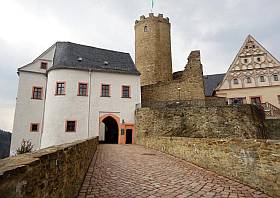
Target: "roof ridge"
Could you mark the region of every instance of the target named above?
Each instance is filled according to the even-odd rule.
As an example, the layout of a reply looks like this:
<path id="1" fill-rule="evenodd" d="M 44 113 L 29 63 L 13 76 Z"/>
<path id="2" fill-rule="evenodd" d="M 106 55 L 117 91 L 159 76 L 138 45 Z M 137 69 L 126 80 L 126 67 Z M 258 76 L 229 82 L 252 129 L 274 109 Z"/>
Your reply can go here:
<path id="1" fill-rule="evenodd" d="M 94 48 L 95 49 L 107 51 L 120 53 L 127 54 L 131 54 L 127 52 L 125 52 L 114 50 L 106 49 L 98 47 L 90 46 L 91 45 L 86 45 L 78 43 L 76 43 L 68 41 L 58 41 L 55 43 L 66 43 L 70 44 L 77 45 L 84 47 Z"/>
<path id="2" fill-rule="evenodd" d="M 203 76 L 210 76 L 221 75 L 225 75 L 227 73 L 219 73 L 217 74 L 206 74 Z"/>

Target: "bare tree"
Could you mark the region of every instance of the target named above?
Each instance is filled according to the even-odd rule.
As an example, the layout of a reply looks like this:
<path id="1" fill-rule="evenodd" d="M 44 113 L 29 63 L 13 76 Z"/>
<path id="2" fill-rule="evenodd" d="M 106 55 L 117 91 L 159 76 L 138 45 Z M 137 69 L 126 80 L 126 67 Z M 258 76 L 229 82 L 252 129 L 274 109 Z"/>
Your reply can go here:
<path id="1" fill-rule="evenodd" d="M 31 140 L 27 140 L 23 139 L 20 147 L 19 148 L 18 147 L 16 151 L 17 155 L 27 153 L 29 153 L 33 150 L 33 146 Z"/>

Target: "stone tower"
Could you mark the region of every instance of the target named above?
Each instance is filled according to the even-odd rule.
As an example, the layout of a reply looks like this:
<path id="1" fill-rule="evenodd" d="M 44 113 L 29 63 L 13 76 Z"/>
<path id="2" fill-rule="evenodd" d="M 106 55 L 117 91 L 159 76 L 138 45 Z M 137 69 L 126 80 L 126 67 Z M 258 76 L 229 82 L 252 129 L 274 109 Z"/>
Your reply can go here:
<path id="1" fill-rule="evenodd" d="M 135 61 L 137 69 L 141 72 L 141 86 L 147 85 L 154 84 L 158 82 L 163 82 L 167 81 L 172 80 L 172 68 L 171 47 L 170 24 L 168 18 L 164 18 L 162 13 L 155 17 L 153 13 L 149 13 L 149 17 L 141 16 L 140 20 L 136 20 L 135 25 Z"/>

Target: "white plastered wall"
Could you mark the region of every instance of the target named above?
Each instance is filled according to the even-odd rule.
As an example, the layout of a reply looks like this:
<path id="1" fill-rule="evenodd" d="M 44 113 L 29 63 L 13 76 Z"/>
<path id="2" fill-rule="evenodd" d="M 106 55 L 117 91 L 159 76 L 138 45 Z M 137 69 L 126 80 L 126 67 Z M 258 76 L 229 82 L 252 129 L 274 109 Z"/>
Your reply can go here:
<path id="1" fill-rule="evenodd" d="M 20 146 L 23 139 L 27 140 L 31 140 L 35 150 L 39 148 L 41 132 L 42 130 L 42 122 L 44 102 L 46 79 L 46 75 L 42 74 L 27 72 L 19 72 L 19 80 L 17 97 L 16 102 L 16 107 L 14 119 L 11 147 L 10 151 L 11 155 L 14 155 L 17 148 Z M 32 99 L 32 90 L 33 86 L 43 87 L 43 99 L 41 100 Z M 30 132 L 30 123 L 39 123 L 39 132 Z"/>
<path id="2" fill-rule="evenodd" d="M 20 146 L 23 139 L 27 140 L 31 140 L 33 145 L 33 149 L 36 150 L 40 148 L 40 140 L 43 124 L 43 116 L 45 97 L 46 83 L 47 79 L 46 74 L 46 70 L 41 68 L 41 62 L 48 62 L 48 67 L 52 67 L 52 62 L 55 50 L 55 45 L 53 45 L 31 63 L 19 69 L 19 76 L 18 91 L 16 101 L 16 106 L 14 118 L 12 139 L 11 142 L 10 154 L 13 155 L 16 153 L 16 149 Z M 43 87 L 43 96 L 42 100 L 31 99 L 32 95 L 32 90 L 33 86 Z M 39 123 L 39 132 L 30 132 L 30 123 Z"/>
<path id="3" fill-rule="evenodd" d="M 48 78 L 48 86 L 46 100 L 46 104 L 44 120 L 44 127 L 41 144 L 41 148 L 49 147 L 49 146 L 71 142 L 95 136 L 99 136 L 99 133 L 102 129 L 99 122 L 100 115 L 112 114 L 118 116 L 121 122 L 123 120 L 127 123 L 134 123 L 134 115 L 136 104 L 140 103 L 141 99 L 140 84 L 140 76 L 114 73 L 92 72 L 79 70 L 63 69 L 49 71 Z M 89 92 L 90 96 L 77 96 L 79 82 L 89 83 Z M 57 81 L 62 81 L 66 83 L 66 95 L 60 96 L 55 96 L 55 89 Z M 77 121 L 77 125 L 76 132 L 65 132 L 65 122 L 68 120 L 73 120 Z M 110 84 L 111 88 L 111 97 L 101 97 L 101 84 Z M 121 93 L 122 85 L 129 85 L 131 88 L 131 99 L 121 98 Z"/>

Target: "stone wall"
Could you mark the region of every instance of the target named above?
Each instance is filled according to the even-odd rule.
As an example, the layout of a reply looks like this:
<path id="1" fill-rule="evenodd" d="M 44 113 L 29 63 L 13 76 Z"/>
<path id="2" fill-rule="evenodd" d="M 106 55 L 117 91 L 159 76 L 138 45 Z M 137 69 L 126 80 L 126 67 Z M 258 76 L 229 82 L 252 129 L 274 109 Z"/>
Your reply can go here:
<path id="1" fill-rule="evenodd" d="M 51 147 L 27 154 L 24 154 L 0 160 L 0 195 L 7 197 L 73 197 L 77 196 L 78 192 L 88 168 L 97 148 L 98 142 L 98 138 L 95 138 L 86 140 L 79 141 L 69 144 L 65 144 L 58 146 Z"/>
<path id="2" fill-rule="evenodd" d="M 267 119 L 269 120 L 265 120 L 265 126 L 270 139 L 280 140 L 280 119 Z"/>
<path id="3" fill-rule="evenodd" d="M 234 106 L 194 106 L 186 107 L 181 105 L 173 107 L 159 107 L 143 108 L 136 110 L 136 141 L 141 142 L 142 139 L 149 136 L 170 136 L 200 138 L 247 138 L 245 139 L 254 138 L 266 138 L 267 136 L 264 129 L 263 118 L 261 111 L 257 106 L 250 105 Z"/>
<path id="4" fill-rule="evenodd" d="M 251 139 L 247 140 L 233 139 L 211 139 L 168 137 L 151 137 L 146 139 L 143 143 L 146 147 L 158 150 L 170 154 L 227 177 L 238 180 L 242 183 L 246 184 L 261 190 L 273 197 L 280 197 L 279 191 L 280 187 L 280 141 L 256 140 Z"/>
<path id="5" fill-rule="evenodd" d="M 200 59 L 200 51 L 192 51 L 188 58 L 188 63 L 185 68 L 182 75 L 174 80 L 163 82 L 159 82 L 155 84 L 143 86 L 141 88 L 142 103 L 148 102 L 161 101 L 187 100 L 200 99 L 205 99 L 204 86 L 203 74 L 202 67 Z"/>

